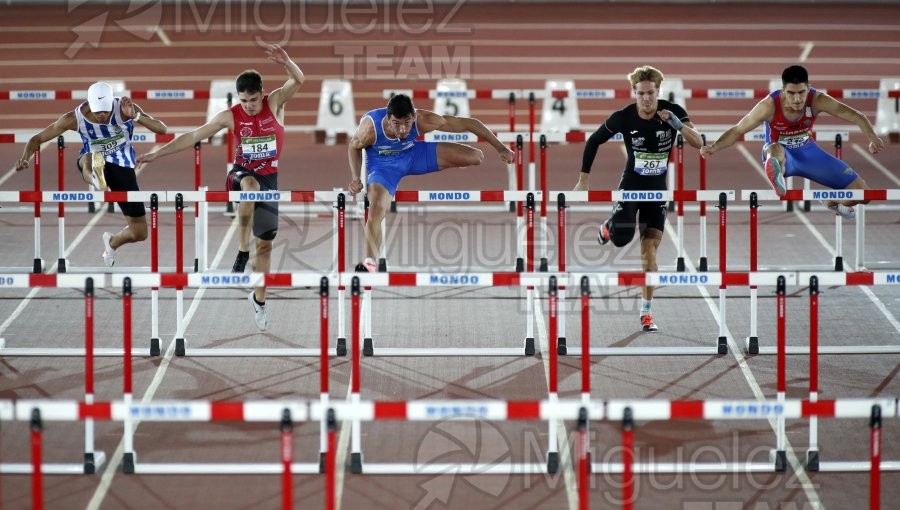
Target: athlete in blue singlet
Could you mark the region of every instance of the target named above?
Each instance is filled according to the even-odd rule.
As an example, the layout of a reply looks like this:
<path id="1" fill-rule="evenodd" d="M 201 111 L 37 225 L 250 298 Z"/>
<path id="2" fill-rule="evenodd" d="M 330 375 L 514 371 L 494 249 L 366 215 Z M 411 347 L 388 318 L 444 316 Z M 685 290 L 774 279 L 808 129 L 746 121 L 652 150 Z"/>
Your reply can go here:
<path id="1" fill-rule="evenodd" d="M 30 159 L 43 143 L 54 139 L 68 130 L 77 131 L 83 140 L 83 145 L 76 163 L 78 169 L 86 183 L 92 184 L 100 191 L 139 191 L 135 171 L 136 161 L 132 138 L 135 125 L 139 124 L 157 134 L 164 134 L 167 130 L 166 125 L 145 112 L 127 97 L 115 97 L 110 85 L 102 81 L 92 84 L 88 91 L 88 100 L 63 115 L 52 124 L 34 136 L 27 142 L 22 156 L 16 164 L 17 171 L 28 167 Z M 116 234 L 105 232 L 102 236 L 104 251 L 102 257 L 105 264 L 111 267 L 115 262 L 115 250 L 122 245 L 145 240 L 148 232 L 144 204 L 140 202 L 118 202 L 127 222 L 127 226 Z"/>
<path id="2" fill-rule="evenodd" d="M 764 166 L 770 182 L 778 195 L 783 196 L 786 192 L 785 177 L 797 175 L 834 189 L 868 189 L 867 184 L 853 169 L 818 146 L 812 136 L 812 128 L 817 117 L 822 111 L 856 125 L 869 140 L 868 149 L 873 155 L 884 150 L 884 142 L 875 132 L 872 125 L 865 115 L 828 95 L 809 86 L 808 72 L 802 66 L 794 65 L 785 69 L 782 74 L 782 89 L 774 91 L 756 105 L 739 123 L 725 131 L 716 142 L 701 149 L 701 155 L 705 157 L 730 146 L 742 136 L 765 122 L 766 143 L 763 149 Z M 853 218 L 855 214 L 852 206 L 868 201 L 825 201 L 826 206 L 837 214 L 846 218 Z"/>
<path id="3" fill-rule="evenodd" d="M 425 142 L 416 139 L 433 130 L 456 133 L 469 132 L 487 141 L 496 149 L 504 162 L 511 163 L 515 155 L 482 122 L 472 118 L 443 116 L 427 110 L 417 110 L 408 96 L 399 93 L 390 99 L 386 108 L 375 109 L 364 115 L 356 131 L 349 141 L 348 152 L 351 175 L 349 190 L 352 196 L 364 190 L 361 180 L 362 154 L 365 150 L 368 188 L 367 194 L 370 205 L 366 231 L 365 260 L 357 266 L 357 271 L 377 271 L 375 260 L 378 256 L 382 240 L 381 223 L 402 178 L 407 175 L 420 175 L 455 167 L 463 167 L 480 164 L 484 158 L 482 151 L 467 145 L 451 142 Z"/>

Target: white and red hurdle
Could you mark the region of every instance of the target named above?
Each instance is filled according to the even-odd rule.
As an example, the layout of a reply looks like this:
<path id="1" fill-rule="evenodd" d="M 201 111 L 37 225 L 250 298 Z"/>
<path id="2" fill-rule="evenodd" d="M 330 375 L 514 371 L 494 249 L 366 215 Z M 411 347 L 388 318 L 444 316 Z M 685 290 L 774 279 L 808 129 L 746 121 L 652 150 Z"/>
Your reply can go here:
<path id="1" fill-rule="evenodd" d="M 143 403 L 34 400 L 0 400 L 0 422 L 17 421 L 30 423 L 31 461 L 27 464 L 0 464 L 5 473 L 30 475 L 32 484 L 32 508 L 43 509 L 43 475 L 53 473 L 43 461 L 42 436 L 46 422 L 90 420 L 128 421 L 129 417 L 146 421 L 177 422 L 266 422 L 278 424 L 280 447 L 277 462 L 236 465 L 222 464 L 174 464 L 158 470 L 150 469 L 135 472 L 145 474 L 268 474 L 281 476 L 281 509 L 293 508 L 293 475 L 318 473 L 294 462 L 293 430 L 295 422 L 322 421 L 328 430 L 327 453 L 324 458 L 324 509 L 334 510 L 337 497 L 336 426 L 337 421 L 405 420 L 410 421 L 467 420 L 571 420 L 576 422 L 575 444 L 567 451 L 569 464 L 575 470 L 579 509 L 589 509 L 593 475 L 616 474 L 621 476 L 621 509 L 634 509 L 636 475 L 651 473 L 729 473 L 772 472 L 771 462 L 691 462 L 687 463 L 641 462 L 635 460 L 634 434 L 638 421 L 816 419 L 821 418 L 868 419 L 869 435 L 868 460 L 859 462 L 869 474 L 868 500 L 870 509 L 881 509 L 881 472 L 886 468 L 880 454 L 884 446 L 881 431 L 884 419 L 897 418 L 897 398 L 843 399 L 814 402 L 807 400 L 711 400 L 677 401 L 655 400 L 480 401 L 464 400 L 391 402 L 387 401 L 343 402 L 326 405 L 315 401 L 256 401 L 234 402 L 166 401 Z M 621 461 L 604 463 L 593 462 L 587 432 L 590 422 L 602 420 L 621 423 Z M 461 475 L 534 474 L 528 471 L 517 471 L 514 463 L 507 461 L 463 466 L 459 464 L 428 464 L 415 472 L 420 475 L 439 474 L 451 469 Z"/>

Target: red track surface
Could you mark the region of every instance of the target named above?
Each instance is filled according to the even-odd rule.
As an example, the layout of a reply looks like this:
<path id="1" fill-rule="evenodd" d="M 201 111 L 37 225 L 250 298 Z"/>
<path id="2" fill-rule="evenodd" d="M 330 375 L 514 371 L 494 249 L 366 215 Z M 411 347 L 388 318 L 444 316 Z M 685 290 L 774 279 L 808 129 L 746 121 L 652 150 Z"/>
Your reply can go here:
<path id="1" fill-rule="evenodd" d="M 229 79 L 247 67 L 259 68 L 271 89 L 284 78 L 280 69 L 265 61 L 254 36 L 273 43 L 286 36 L 288 50 L 308 78 L 288 110 L 288 126 L 315 125 L 321 79 L 339 77 L 353 80 L 357 114 L 383 104 L 382 88 L 431 88 L 442 75 L 431 68 L 434 48 L 459 56 L 470 88 L 543 88 L 546 78 L 574 78 L 579 88 L 623 88 L 626 74 L 639 64 L 653 64 L 691 88 L 764 88 L 812 42 L 806 62 L 815 86 L 826 88 L 876 88 L 882 76 L 900 76 L 898 7 L 889 5 L 777 5 L 466 4 L 451 13 L 445 4 L 418 22 L 433 21 L 432 28 L 418 35 L 380 25 L 385 18 L 396 25 L 396 12 L 353 15 L 355 25 L 377 24 L 360 35 L 341 25 L 339 4 L 331 6 L 335 29 L 313 32 L 329 15 L 324 6 L 291 7 L 292 28 L 265 32 L 256 20 L 278 27 L 284 15 L 283 7 L 256 13 L 220 4 L 183 3 L 180 14 L 164 3 L 160 24 L 171 45 L 139 32 L 154 12 L 139 20 L 120 7 L 0 6 L 0 90 L 85 88 L 96 79 L 123 80 L 133 89 L 206 89 L 211 79 Z M 532 362 L 448 360 L 443 364 L 381 358 L 364 367 L 365 398 L 540 398 L 547 395 L 541 365 Z M 223 399 L 317 397 L 317 363 L 287 359 L 219 361 L 186 358 L 175 362 L 157 398 Z M 614 362 L 613 358 L 592 359 L 594 385 L 605 396 L 649 398 L 750 398 L 734 359 Z M 117 476 L 101 508 L 270 508 L 278 506 L 278 477 L 207 477 Z M 174 432 L 172 426 L 140 425 L 141 460 L 270 461 L 277 458 L 277 431 L 272 427 L 223 424 Z M 691 508 L 689 502 L 737 502 L 747 507 L 809 502 L 809 497 L 790 476 L 729 477 L 727 487 L 715 485 L 716 475 L 676 479 L 676 488 L 658 489 L 646 476 L 636 508 Z M 452 484 L 447 508 L 568 508 L 565 484 L 535 476 L 483 482 L 478 479 Z M 2 360 L 0 398 L 79 398 L 81 363 L 72 359 Z M 731 442 L 744 458 L 766 428 L 699 422 L 681 428 L 659 422 L 640 425 L 638 442 L 662 455 Z M 281 177 L 282 189 L 329 189 L 347 185 L 346 149 L 313 144 L 309 134 L 291 134 Z M 823 392 L 836 396 L 900 395 L 895 358 L 829 358 L 823 364 Z M 347 476 L 343 486 L 343 508 L 417 508 L 431 477 Z M 201 313 L 191 331 L 206 331 L 213 345 L 246 345 L 259 341 L 289 346 L 309 325 L 298 318 L 290 330 L 263 335 L 229 323 L 229 316 L 245 314 L 245 303 L 223 298 Z M 56 291 L 53 299 L 9 325 L 7 338 L 58 339 L 80 319 L 78 298 Z M 404 181 L 404 189 L 503 189 L 506 173 L 487 145 L 484 166 Z M 366 427 L 367 461 L 409 460 L 412 443 L 424 436 L 424 426 L 390 423 Z M 763 255 L 775 266 L 822 258 L 804 248 L 815 241 L 795 238 L 801 227 L 781 214 L 764 216 L 765 227 L 781 234 L 771 237 Z M 0 131 L 42 128 L 75 103 L 71 101 L 4 101 L 0 103 Z M 710 160 L 709 189 L 762 189 L 766 184 L 735 148 Z M 812 479 L 828 509 L 865 506 L 865 476 L 815 474 Z M 835 304 L 823 323 L 835 336 L 852 340 L 873 314 L 871 304 L 851 301 L 842 290 L 828 289 Z M 142 189 L 190 189 L 193 184 L 190 155 L 184 153 L 146 167 L 140 178 Z M 48 507 L 86 508 L 100 476 L 76 476 L 45 479 Z M 867 440 L 863 425 L 830 423 L 822 433 L 830 458 L 862 458 Z M 756 100 L 695 100 L 686 104 L 697 126 L 734 123 Z M 500 338 L 509 328 L 485 312 L 499 301 L 472 300 L 477 306 L 433 327 L 446 332 L 472 321 L 475 337 Z M 143 101 L 141 106 L 173 127 L 196 126 L 206 118 L 204 101 Z M 580 165 L 581 145 L 551 146 L 549 188 L 570 189 Z M 896 261 L 896 212 L 871 217 L 874 257 Z M 384 315 L 389 324 L 417 324 L 458 304 L 409 299 L 406 307 Z M 595 189 L 611 189 L 619 179 L 622 157 L 619 145 L 602 146 L 591 183 Z M 30 250 L 29 218 L 11 216 L 0 231 L 4 259 Z M 862 141 L 858 135 L 844 146 L 844 158 L 876 188 L 900 188 L 853 148 Z M 25 476 L 4 476 L 0 482 L 1 508 L 28 508 L 29 484 Z M 66 54 L 77 37 L 72 29 L 108 11 L 98 47 L 85 46 L 70 59 Z M 297 476 L 293 493 L 297 507 L 322 507 L 322 477 Z M 664 302 L 673 320 L 692 320 L 694 329 L 703 329 L 711 319 L 692 299 Z M 25 426 L 15 425 L 3 431 L 0 462 L 24 458 Z M 118 360 L 98 361 L 100 398 L 120 396 Z M 492 125 L 507 125 L 505 101 L 471 100 L 471 113 Z M 626 101 L 580 101 L 582 124 L 596 124 Z M 204 147 L 204 185 L 219 188 L 224 148 Z M 275 312 L 285 324 L 310 305 L 288 293 L 275 293 Z M 591 508 L 616 508 L 606 498 L 618 494 L 617 477 L 596 478 Z M 566 359 L 561 370 L 562 396 L 577 397 L 578 359 Z M 161 361 L 146 359 L 136 361 L 136 396 L 146 390 Z M 78 458 L 77 437 L 57 431 L 44 448 Z M 333 361 L 334 398 L 343 398 L 349 378 L 349 361 Z M 317 449 L 317 425 L 298 427 L 298 457 Z M 792 357 L 790 393 L 803 395 L 806 362 Z M 885 458 L 900 458 L 896 422 L 885 422 Z M 511 424 L 501 430 L 510 438 L 546 436 L 536 424 Z M 640 335 L 618 334 L 617 315 L 607 314 L 603 326 L 622 346 L 640 341 Z M 900 499 L 900 480 L 896 473 L 882 475 L 883 502 Z M 373 73 L 361 58 L 348 65 L 345 54 L 395 55 Z M 594 428 L 592 442 L 617 445 L 618 429 L 605 423 Z M 736 265 L 746 264 L 741 211 L 731 255 Z M 108 455 L 121 435 L 119 426 L 101 425 L 99 438 Z M 26 171 L 1 182 L 0 189 L 30 189 L 32 175 Z M 46 149 L 44 189 L 56 188 L 54 150 Z M 772 363 L 757 357 L 751 366 L 763 382 L 772 380 Z M 697 154 L 688 151 L 686 187 L 697 187 Z M 898 168 L 898 146 L 891 146 L 876 160 L 891 170 Z M 0 145 L 0 160 L 10 166 L 21 152 L 21 145 Z M 22 293 L 4 293 L 0 318 L 11 315 Z M 93 245 L 71 254 L 77 265 L 93 264 L 96 254 Z M 109 291 L 98 305 L 106 315 L 118 313 L 119 299 Z M 804 428 L 799 423 L 788 434 L 801 456 Z M 117 327 L 104 323 L 97 332 L 115 346 Z M 423 56 L 424 74 L 405 76 L 415 56 Z M 229 224 L 223 219 L 212 225 L 211 239 L 221 239 Z M 141 266 L 146 251 L 130 247 L 122 251 Z M 98 228 L 119 228 L 120 217 L 106 214 Z M 309 260 L 327 261 L 327 248 L 310 248 Z M 875 101 L 851 103 L 874 119 Z M 825 231 L 832 219 L 821 214 L 809 218 Z M 526 103 L 519 101 L 518 127 L 527 123 Z M 54 253 L 53 229 L 44 232 L 47 253 Z M 75 214 L 70 225 L 83 226 L 92 217 Z M 897 315 L 895 292 L 882 297 Z M 597 223 L 596 214 L 571 220 Z M 802 25 L 793 29 L 782 18 L 797 19 Z M 757 156 L 760 144 L 747 143 L 751 155 Z M 802 320 L 791 337 L 803 339 Z M 65 161 L 70 164 L 76 148 L 68 148 Z M 886 342 L 897 342 L 888 325 Z M 450 217 L 463 224 L 472 216 Z M 529 455 L 520 444 L 514 455 Z M 679 340 L 695 340 L 688 331 Z"/>

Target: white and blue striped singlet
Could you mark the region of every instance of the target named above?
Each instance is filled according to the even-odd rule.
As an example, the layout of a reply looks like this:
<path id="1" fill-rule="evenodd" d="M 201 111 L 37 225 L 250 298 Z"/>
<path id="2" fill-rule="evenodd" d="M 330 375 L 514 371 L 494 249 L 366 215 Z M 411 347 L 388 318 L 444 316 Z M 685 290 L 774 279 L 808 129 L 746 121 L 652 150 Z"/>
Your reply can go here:
<path id="1" fill-rule="evenodd" d="M 102 152 L 107 162 L 128 168 L 135 168 L 136 153 L 132 143 L 134 120 L 122 120 L 119 97 L 115 97 L 110 119 L 108 124 L 98 124 L 88 121 L 83 115 L 81 110 L 85 103 L 75 109 L 77 130 L 83 141 L 83 146 L 80 152 L 80 156 L 90 152 Z"/>

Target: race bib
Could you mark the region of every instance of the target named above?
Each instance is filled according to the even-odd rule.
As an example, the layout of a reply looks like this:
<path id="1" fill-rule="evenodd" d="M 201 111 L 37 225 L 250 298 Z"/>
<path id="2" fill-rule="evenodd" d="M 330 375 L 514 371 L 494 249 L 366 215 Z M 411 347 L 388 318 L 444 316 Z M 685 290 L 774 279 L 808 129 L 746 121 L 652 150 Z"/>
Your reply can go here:
<path id="1" fill-rule="evenodd" d="M 634 152 L 635 162 L 634 171 L 640 175 L 647 176 L 661 175 L 667 171 L 668 153 L 654 153 Z"/>
<path id="2" fill-rule="evenodd" d="M 781 136 L 778 141 L 781 144 L 788 148 L 795 148 L 800 147 L 804 145 L 809 142 L 810 138 L 809 132 L 805 132 L 800 134 L 788 136 Z"/>
<path id="3" fill-rule="evenodd" d="M 99 152 L 105 155 L 113 154 L 126 144 L 126 136 L 124 132 L 120 132 L 112 136 L 95 140 L 90 140 L 90 152 Z"/>
<path id="4" fill-rule="evenodd" d="M 277 149 L 276 138 L 273 134 L 268 136 L 250 137 L 241 137 L 241 153 L 244 158 L 252 160 L 269 159 L 277 157 Z"/>

